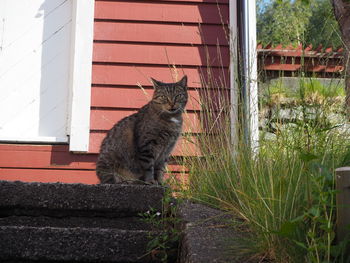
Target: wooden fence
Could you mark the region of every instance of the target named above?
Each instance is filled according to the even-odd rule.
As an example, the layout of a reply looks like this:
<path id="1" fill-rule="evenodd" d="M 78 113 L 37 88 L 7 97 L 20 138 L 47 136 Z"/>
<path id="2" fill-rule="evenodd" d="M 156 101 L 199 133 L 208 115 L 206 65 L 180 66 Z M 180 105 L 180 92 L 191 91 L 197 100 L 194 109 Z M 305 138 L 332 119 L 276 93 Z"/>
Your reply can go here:
<path id="1" fill-rule="evenodd" d="M 320 78 L 339 77 L 344 69 L 343 62 L 343 49 L 341 48 L 334 49 L 331 47 L 323 49 L 321 45 L 317 48 L 313 48 L 311 45 L 305 48 L 301 46 L 296 47 L 288 46 L 283 48 L 281 44 L 273 48 L 269 45 L 264 47 L 260 44 L 257 46 L 258 56 L 258 65 L 260 76 L 263 78 L 274 78 L 282 76 L 290 77 L 291 76 L 300 76 L 302 71 L 307 76 L 312 76 Z"/>

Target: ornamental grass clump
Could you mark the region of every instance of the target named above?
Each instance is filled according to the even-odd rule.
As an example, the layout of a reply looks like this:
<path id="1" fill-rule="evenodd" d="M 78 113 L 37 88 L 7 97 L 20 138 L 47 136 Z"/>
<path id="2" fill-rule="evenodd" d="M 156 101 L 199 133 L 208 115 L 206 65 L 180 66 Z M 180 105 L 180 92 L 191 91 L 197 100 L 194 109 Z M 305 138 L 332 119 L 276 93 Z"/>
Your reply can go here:
<path id="1" fill-rule="evenodd" d="M 232 137 L 230 122 L 230 104 L 224 88 L 216 94 L 215 102 L 204 98 L 201 102 L 203 109 L 201 116 L 203 133 L 198 136 L 198 145 L 201 152 L 200 156 L 187 158 L 185 162 L 190 170 L 187 194 L 193 199 L 232 213 L 236 219 L 233 226 L 238 230 L 246 233 L 246 238 L 239 241 L 237 247 L 232 248 L 233 253 L 247 259 L 281 262 L 345 262 L 343 244 L 335 244 L 335 224 L 336 220 L 335 197 L 335 168 L 350 165 L 350 135 L 344 128 L 347 124 L 341 119 L 336 125 L 330 121 L 332 114 L 342 114 L 340 104 L 343 99 L 344 91 L 337 88 L 331 91 L 315 81 L 307 82 L 300 78 L 300 88 L 292 92 L 282 88 L 275 88 L 271 95 L 275 95 L 279 92 L 284 93 L 272 104 L 273 96 L 264 100 L 260 107 L 274 107 L 274 111 L 285 109 L 285 101 L 294 101 L 287 106 L 292 110 L 299 112 L 293 118 L 275 113 L 273 119 L 265 120 L 271 124 L 261 128 L 260 134 L 259 149 L 253 153 L 240 130 L 238 138 Z M 205 85 L 208 89 L 218 91 L 222 87 Z M 273 137 L 266 137 L 266 132 L 273 133 Z M 272 114 L 260 118 L 269 118 Z"/>

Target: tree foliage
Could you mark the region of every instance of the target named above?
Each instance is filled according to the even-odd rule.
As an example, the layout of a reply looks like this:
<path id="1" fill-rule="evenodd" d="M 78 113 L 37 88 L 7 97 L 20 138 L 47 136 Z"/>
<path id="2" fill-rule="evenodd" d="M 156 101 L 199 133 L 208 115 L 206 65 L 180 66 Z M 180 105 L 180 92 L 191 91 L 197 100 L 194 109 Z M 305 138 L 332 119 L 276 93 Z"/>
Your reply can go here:
<path id="1" fill-rule="evenodd" d="M 342 45 L 341 36 L 338 23 L 335 18 L 332 6 L 329 0 L 319 0 L 310 5 L 313 11 L 306 29 L 305 39 L 305 43 L 310 43 L 314 46 L 318 46 L 320 44 L 325 47 L 330 46 L 335 47 L 339 47 Z"/>
<path id="2" fill-rule="evenodd" d="M 312 44 L 314 47 L 320 45 L 325 47 L 330 46 L 337 47 L 341 45 L 340 35 L 337 21 L 335 20 L 331 4 L 329 0 L 271 0 L 267 3 L 266 0 L 258 0 L 257 29 L 258 36 L 258 41 L 264 45 L 269 44 L 276 45 L 281 44 L 285 46 L 290 44 L 295 45 L 303 44 L 306 45 Z"/>

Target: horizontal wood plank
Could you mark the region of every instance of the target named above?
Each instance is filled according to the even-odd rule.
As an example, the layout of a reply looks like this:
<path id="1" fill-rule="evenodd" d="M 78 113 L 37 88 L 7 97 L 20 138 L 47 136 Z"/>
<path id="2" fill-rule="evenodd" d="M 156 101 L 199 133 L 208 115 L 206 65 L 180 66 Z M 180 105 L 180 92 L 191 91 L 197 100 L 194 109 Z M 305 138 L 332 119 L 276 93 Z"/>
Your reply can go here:
<path id="1" fill-rule="evenodd" d="M 344 67 L 343 66 L 335 65 L 314 65 L 306 64 L 305 66 L 304 64 L 305 71 L 312 72 L 321 72 L 334 73 L 343 71 Z M 277 71 L 288 71 L 295 72 L 302 69 L 303 66 L 300 64 L 286 64 L 275 63 L 271 64 L 265 64 L 262 68 L 264 69 L 262 70 Z"/>
<path id="2" fill-rule="evenodd" d="M 183 3 L 217 3 L 221 3 L 228 4 L 229 2 L 229 0 L 156 0 L 159 2 L 166 2 Z M 138 2 L 141 0 L 112 0 L 112 1 L 116 1 L 133 2 Z M 102 2 L 111 1 L 111 0 L 94 0 L 97 1 Z M 152 2 L 152 0 L 143 0 L 143 2 Z"/>
<path id="3" fill-rule="evenodd" d="M 115 22 L 102 22 L 96 21 L 94 27 L 94 39 L 100 41 L 116 41 L 139 42 L 167 43 L 199 45 L 228 45 L 228 40 L 226 39 L 224 30 L 221 25 L 194 25 L 154 24 Z"/>
<path id="4" fill-rule="evenodd" d="M 170 182 L 170 185 L 172 185 L 173 193 L 172 193 L 174 197 L 184 198 L 183 197 L 183 195 L 181 189 L 183 189 L 189 185 L 189 175 L 186 173 L 173 173 L 171 174 L 165 174 L 164 179 L 167 180 L 167 178 Z"/>
<path id="5" fill-rule="evenodd" d="M 97 184 L 99 182 L 97 177 L 95 171 L 83 170 L 60 170 L 48 169 L 50 170 L 42 169 L 16 169 L 0 168 L 0 180 L 14 181 L 35 182 L 55 183 L 53 182 L 69 183 Z"/>
<path id="6" fill-rule="evenodd" d="M 229 19 L 229 11 L 228 4 L 204 3 L 200 3 L 203 1 L 198 1 L 198 3 L 180 3 L 172 2 L 174 3 L 156 1 L 141 3 L 143 2 L 117 1 L 95 1 L 95 19 L 127 20 L 138 21 L 170 22 L 191 23 L 206 23 L 217 24 L 228 23 Z"/>
<path id="7" fill-rule="evenodd" d="M 193 156 L 200 155 L 200 149 L 196 146 L 198 145 L 197 140 L 194 136 L 189 137 L 191 138 L 180 138 L 172 153 L 172 156 Z M 106 135 L 106 132 L 91 132 L 90 134 L 90 138 L 89 153 L 98 153 L 100 149 L 100 146 L 102 142 Z"/>
<path id="8" fill-rule="evenodd" d="M 67 146 L 63 146 L 65 149 L 65 151 L 56 151 L 52 146 L 48 145 L 44 145 L 37 147 L 34 145 L 23 145 L 19 146 L 15 145 L 8 145 L 4 147 L 0 144 L 0 167 L 8 167 L 29 168 L 52 169 L 73 169 L 71 170 L 95 169 L 95 163 L 98 155 L 74 154 L 70 153 Z"/>
<path id="9" fill-rule="evenodd" d="M 189 172 L 189 169 L 183 165 L 179 164 L 168 164 L 167 169 L 165 169 L 169 172 L 173 172 L 180 173 L 182 172 L 185 173 Z"/>
<path id="10" fill-rule="evenodd" d="M 124 88 L 96 87 L 92 87 L 92 96 L 91 105 L 92 107 L 117 108 L 139 109 L 140 108 L 151 100 L 153 93 L 153 89 L 149 89 L 141 90 L 143 89 Z M 201 108 L 199 103 L 200 99 L 199 91 L 195 90 L 189 90 L 189 100 L 186 108 L 189 110 L 200 110 Z"/>
<path id="11" fill-rule="evenodd" d="M 193 2 L 198 3 L 196 2 L 205 3 L 224 3 L 228 4 L 229 2 L 229 0 L 160 0 L 158 1 L 171 2 L 182 2 L 191 3 Z"/>
<path id="12" fill-rule="evenodd" d="M 58 182 L 61 183 L 71 183 L 94 184 L 98 184 L 99 180 L 96 175 L 95 171 L 67 170 L 57 170 L 49 169 L 51 170 L 39 169 L 27 169 L 5 168 L 0 168 L 0 180 L 13 181 L 33 182 L 54 183 Z M 188 169 L 181 165 L 169 165 L 167 169 L 168 172 L 165 179 L 175 178 L 179 180 L 179 173 L 188 174 Z M 178 182 L 183 182 L 181 180 Z"/>
<path id="13" fill-rule="evenodd" d="M 108 130 L 112 128 L 114 124 L 118 122 L 125 117 L 126 117 L 138 111 L 136 110 L 130 110 L 112 109 L 108 110 L 104 109 L 92 109 L 90 113 L 90 129 L 93 130 Z"/>
<path id="14" fill-rule="evenodd" d="M 71 183 L 94 184 L 98 184 L 99 180 L 94 171 L 57 170 L 29 169 L 3 168 L 0 168 L 0 180 L 13 181 L 33 182 L 54 183 L 58 182 L 63 183 Z M 179 173 L 186 174 L 188 173 L 188 169 L 186 167 L 179 165 L 170 165 L 167 169 L 168 173 L 165 179 L 174 178 L 179 179 Z M 182 180 L 178 181 L 182 183 Z"/>
<path id="15" fill-rule="evenodd" d="M 302 66 L 299 64 L 279 64 L 275 63 L 277 64 L 272 64 L 264 65 L 263 68 L 265 70 L 284 71 L 296 71 L 300 70 Z"/>
<path id="16" fill-rule="evenodd" d="M 59 175 L 67 178 L 72 177 L 71 182 L 75 181 L 84 183 L 84 176 L 83 180 L 79 180 L 80 175 L 90 177 L 95 174 L 95 165 L 97 158 L 97 154 L 82 154 L 80 155 L 69 153 L 67 145 L 62 147 L 67 148 L 65 152 L 53 150 L 52 145 L 40 145 L 38 148 L 37 145 L 17 145 L 13 144 L 5 145 L 6 144 L 0 145 L 0 180 L 22 180 L 24 175 L 33 176 L 47 176 L 48 178 L 52 175 Z M 173 162 L 167 166 L 168 171 L 175 172 L 187 171 L 187 169 L 181 165 Z M 42 182 L 47 179 L 40 179 L 38 180 Z M 52 181 L 53 176 L 50 180 Z"/>
<path id="17" fill-rule="evenodd" d="M 109 65 L 102 65 L 97 64 L 93 65 L 92 78 L 92 83 L 95 85 L 113 85 L 132 86 L 136 87 L 138 83 L 143 86 L 151 86 L 150 77 L 151 77 L 164 82 L 174 82 L 173 76 L 179 75 L 178 79 L 185 74 L 188 76 L 188 86 L 191 88 L 199 88 L 202 86 L 201 81 L 202 78 L 208 78 L 208 73 L 206 69 L 196 68 L 174 68 L 166 66 L 156 66 L 152 67 L 142 66 Z M 219 81 L 226 81 L 226 86 L 228 87 L 229 74 L 228 68 L 221 69 L 217 68 L 211 68 L 212 74 Z"/>
<path id="18" fill-rule="evenodd" d="M 306 67 L 306 71 L 317 72 L 337 73 L 342 72 L 344 70 L 344 66 L 328 65 L 309 65 L 307 66 Z"/>
<path id="19" fill-rule="evenodd" d="M 229 49 L 226 47 L 219 47 L 213 46 L 205 47 L 159 45 L 148 45 L 113 43 L 94 43 L 93 62 L 108 63 L 123 63 L 136 64 L 165 65 L 200 66 L 223 67 L 229 67 Z"/>
<path id="20" fill-rule="evenodd" d="M 218 3 L 229 4 L 229 0 L 161 0 L 159 1 L 174 2 L 184 2 L 189 3 L 193 2 L 198 3 L 196 2 L 203 3 L 212 3 L 216 4 Z"/>
<path id="21" fill-rule="evenodd" d="M 65 152 L 69 149 L 67 145 L 50 145 L 30 144 L 14 144 L 0 143 L 0 152 L 4 154 L 8 151 L 25 151 L 30 152 L 34 151 L 53 152 Z M 0 153 L 0 161 L 2 156 Z"/>
<path id="22" fill-rule="evenodd" d="M 104 130 L 108 130 L 112 128 L 115 123 L 128 116 L 136 112 L 136 110 L 125 110 L 113 109 L 109 110 L 103 109 L 91 109 L 91 120 L 90 129 L 95 131 Z M 199 118 L 198 113 L 188 112 L 183 115 L 184 123 L 183 127 L 183 131 L 185 132 L 200 133 L 200 122 Z"/>

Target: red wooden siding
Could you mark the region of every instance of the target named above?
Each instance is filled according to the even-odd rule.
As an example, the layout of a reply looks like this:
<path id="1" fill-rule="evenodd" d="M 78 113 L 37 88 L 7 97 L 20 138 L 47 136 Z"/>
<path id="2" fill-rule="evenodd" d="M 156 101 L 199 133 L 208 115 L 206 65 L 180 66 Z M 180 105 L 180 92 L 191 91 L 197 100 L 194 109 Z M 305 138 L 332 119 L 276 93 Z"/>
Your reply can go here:
<path id="1" fill-rule="evenodd" d="M 94 169 L 97 156 L 96 154 L 73 154 L 68 152 L 68 146 L 60 145 L 56 146 L 48 145 L 24 145 L 2 144 L 0 147 L 0 180 L 7 180 L 38 181 L 44 182 L 89 183 L 97 183 L 97 180 Z M 170 169 L 179 170 L 179 166 L 171 166 Z"/>
<path id="2" fill-rule="evenodd" d="M 229 65 L 229 55 L 227 41 L 224 31 L 228 22 L 228 0 L 202 0 L 132 1 L 104 1 L 96 0 L 95 7 L 94 42 L 92 83 L 90 149 L 88 154 L 79 154 L 69 153 L 67 145 L 0 145 L 0 179 L 30 181 L 84 183 L 97 183 L 94 169 L 100 144 L 106 133 L 117 121 L 135 112 L 151 98 L 153 91 L 149 80 L 149 76 L 165 82 L 172 82 L 175 75 L 179 78 L 184 74 L 188 75 L 190 99 L 185 117 L 184 131 L 187 135 L 180 140 L 173 154 L 175 156 L 195 155 L 200 153 L 194 144 L 188 141 L 196 141 L 196 134 L 200 132 L 199 116 L 201 93 L 201 75 L 205 77 L 206 67 L 210 63 L 212 73 L 218 76 L 225 72 L 221 79 L 229 80 L 227 69 Z M 173 163 L 167 169 L 177 174 L 187 170 L 180 165 Z"/>
<path id="3" fill-rule="evenodd" d="M 158 23 L 172 22 L 180 24 L 183 23 L 190 23 L 217 24 L 228 23 L 228 1 L 214 1 L 144 1 L 144 3 L 137 1 L 96 1 L 95 10 L 95 18 L 103 20 L 117 20 L 147 22 L 160 22 Z M 219 14 L 217 4 L 222 14 L 222 20 Z"/>
<path id="4" fill-rule="evenodd" d="M 109 130 L 115 123 L 119 121 L 127 115 L 130 115 L 136 112 L 136 110 L 122 110 L 116 111 L 113 109 L 107 109 L 99 110 L 91 109 L 91 129 L 96 131 L 103 130 L 101 131 Z M 200 121 L 197 113 L 193 112 L 187 112 L 184 116 L 184 132 L 191 133 L 200 133 Z"/>
<path id="5" fill-rule="evenodd" d="M 94 86 L 109 86 L 113 85 L 124 86 L 131 86 L 135 88 L 137 83 L 139 83 L 143 86 L 150 86 L 150 82 L 147 76 L 151 76 L 157 79 L 162 79 L 166 80 L 171 81 L 171 70 L 168 66 L 152 65 L 137 64 L 133 65 L 97 64 L 93 64 L 93 71 L 92 82 L 95 83 Z M 182 71 L 187 75 L 190 82 L 188 84 L 190 88 L 201 88 L 200 74 L 205 74 L 205 69 L 194 67 L 185 67 L 179 70 L 179 72 L 182 73 Z M 223 69 L 217 68 L 212 68 L 213 75 L 220 75 Z M 225 79 L 228 79 L 228 75 L 226 71 L 224 71 Z"/>
<path id="6" fill-rule="evenodd" d="M 209 65 L 219 67 L 223 64 L 224 66 L 228 66 L 229 62 L 229 51 L 225 47 L 219 49 L 224 61 L 221 61 L 217 54 L 217 47 L 215 46 L 204 47 L 180 46 L 157 45 L 131 44 L 107 43 L 94 43 L 94 52 L 93 61 L 99 63 L 116 63 L 161 65 L 170 66 L 174 64 L 181 66 L 204 66 Z M 207 57 L 209 58 L 207 62 Z"/>
<path id="7" fill-rule="evenodd" d="M 172 154 L 174 156 L 192 156 L 199 155 L 200 153 L 199 149 L 195 146 L 197 145 L 195 136 L 191 136 L 190 141 L 186 140 L 188 139 L 180 138 Z M 98 153 L 100 146 L 101 143 L 103 139 L 106 135 L 106 132 L 102 131 L 102 132 L 98 131 L 94 131 L 90 133 L 90 140 L 91 142 L 89 148 L 90 153 Z"/>
<path id="8" fill-rule="evenodd" d="M 198 45 L 204 44 L 217 45 L 215 44 L 225 45 L 227 42 L 224 32 L 221 25 L 200 25 L 156 24 L 140 24 L 124 22 L 115 22 L 113 23 L 101 21 L 95 23 L 95 41 L 118 41 L 152 43 L 168 43 Z M 200 32 L 206 36 L 204 42 L 204 37 L 197 33 Z"/>
<path id="9" fill-rule="evenodd" d="M 60 182 L 75 183 L 79 182 L 84 183 L 96 183 L 97 181 L 94 170 L 96 158 L 94 155 L 82 155 L 69 153 L 67 145 L 58 145 L 54 146 L 50 145 L 22 145 L 4 144 L 0 146 L 0 179 L 5 180 L 39 181 L 44 182 Z"/>

